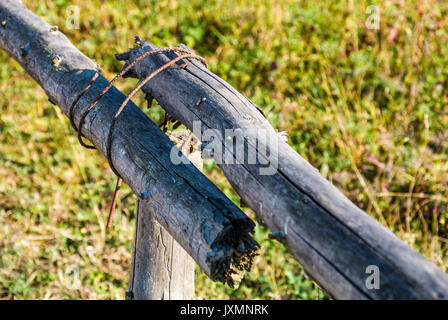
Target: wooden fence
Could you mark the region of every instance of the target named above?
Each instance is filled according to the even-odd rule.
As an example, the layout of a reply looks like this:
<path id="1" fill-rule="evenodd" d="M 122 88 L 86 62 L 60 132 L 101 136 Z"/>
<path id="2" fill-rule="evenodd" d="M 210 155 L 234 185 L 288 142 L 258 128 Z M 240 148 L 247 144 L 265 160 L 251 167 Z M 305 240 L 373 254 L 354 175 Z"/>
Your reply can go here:
<path id="1" fill-rule="evenodd" d="M 238 161 L 238 150 L 243 150 L 245 159 L 250 158 L 250 150 L 256 153 L 255 163 L 219 164 L 225 175 L 241 198 L 273 232 L 272 236 L 282 242 L 316 282 L 331 296 L 338 299 L 448 299 L 448 276 L 356 206 L 339 191 L 287 144 L 280 139 L 271 139 L 278 136 L 257 106 L 227 83 L 198 62 L 185 60 L 159 74 L 142 88 L 150 100 L 155 99 L 174 118 L 199 135 L 205 135 L 211 130 L 215 131 L 212 154 L 216 158 L 219 147 Z M 191 164 L 173 164 L 169 157 L 173 145 L 164 133 L 130 101 L 115 125 L 112 151 L 113 165 L 139 198 L 140 213 L 158 224 L 156 228 L 151 222 L 136 227 L 136 237 L 140 242 L 155 238 L 160 226 L 198 263 L 202 270 L 214 280 L 232 282 L 230 276 L 234 270 L 249 266 L 257 245 L 250 235 L 255 225 Z M 16 59 L 43 88 L 51 100 L 67 114 L 72 102 L 97 71 L 95 64 L 76 49 L 62 33 L 56 31 L 16 1 L 0 0 L 0 21 L 6 21 L 0 28 L 0 46 Z M 106 155 L 106 139 L 113 116 L 125 97 L 114 87 L 99 101 L 98 105 L 88 116 L 82 132 L 102 153 Z M 170 298 L 169 294 L 150 294 L 148 286 L 171 288 L 165 284 L 155 284 L 148 280 L 161 258 L 150 264 L 148 258 L 158 256 L 149 250 L 146 254 L 134 255 L 144 267 L 134 270 L 142 270 L 141 295 L 133 290 L 133 298 Z M 149 56 L 136 64 L 127 75 L 143 80 L 154 70 L 174 58 L 176 54 L 168 52 Z M 75 112 L 75 119 L 78 123 L 84 111 L 109 82 L 100 75 L 78 103 Z M 150 42 L 139 43 L 137 47 L 117 56 L 129 64 L 146 51 L 156 49 Z M 380 272 L 380 289 L 366 286 L 367 272 L 373 266 Z M 245 133 L 239 145 L 225 143 L 232 129 L 239 129 Z M 259 174 L 268 167 L 275 167 L 271 174 Z M 179 282 L 179 286 L 186 286 L 185 292 L 192 292 L 189 286 Z M 160 280 L 165 282 L 177 277 L 173 276 Z M 267 133 L 266 138 L 260 137 L 259 132 Z M 176 295 L 189 298 L 191 294 Z"/>

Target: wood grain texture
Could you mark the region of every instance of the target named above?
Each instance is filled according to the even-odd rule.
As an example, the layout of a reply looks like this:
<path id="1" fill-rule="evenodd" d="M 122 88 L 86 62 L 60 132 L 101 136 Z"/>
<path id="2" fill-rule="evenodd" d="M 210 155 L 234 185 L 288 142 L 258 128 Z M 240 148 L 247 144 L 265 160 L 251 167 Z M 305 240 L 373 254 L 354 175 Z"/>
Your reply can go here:
<path id="1" fill-rule="evenodd" d="M 316 282 L 333 297 L 340 299 L 448 299 L 448 276 L 356 206 L 286 143 L 281 141 L 273 145 L 266 139 L 259 140 L 257 145 L 252 144 L 256 136 L 249 134 L 243 142 L 246 156 L 248 156 L 248 146 L 254 147 L 260 159 L 267 159 L 259 152 L 265 148 L 278 156 L 278 168 L 273 175 L 260 175 L 259 169 L 264 166 L 261 160 L 256 163 L 224 164 L 219 165 L 231 184 L 243 201 L 255 211 L 259 219 L 266 223 Z M 142 88 L 148 97 L 154 97 L 167 112 L 190 129 L 194 130 L 194 121 L 200 121 L 202 134 L 208 129 L 215 129 L 227 140 L 226 129 L 257 130 L 268 132 L 273 138 L 277 135 L 257 106 L 226 82 L 195 61 L 180 61 L 179 65 L 186 63 L 186 68 L 175 68 L 158 75 Z M 127 76 L 143 78 L 174 57 L 174 53 L 161 53 L 144 59 L 133 67 Z M 379 266 L 380 274 L 380 289 L 367 289 L 366 282 L 369 275 L 366 270 L 369 265 Z M 131 62 L 144 52 L 156 48 L 150 42 L 145 43 L 117 57 Z M 222 137 L 223 149 L 227 148 Z"/>
<path id="2" fill-rule="evenodd" d="M 240 269 L 249 268 L 251 259 L 258 244 L 250 236 L 255 224 L 212 183 L 184 157 L 186 163 L 174 165 L 170 158 L 170 150 L 178 151 L 166 135 L 133 103 L 129 102 L 117 121 L 114 129 L 112 148 L 112 161 L 122 178 L 140 198 L 145 203 L 151 208 L 155 218 L 190 255 L 207 275 L 215 281 L 232 282 L 232 278 L 228 276 L 234 268 Z M 67 115 L 71 104 L 97 71 L 97 66 L 77 49 L 61 32 L 57 31 L 18 2 L 7 0 L 0 0 L 0 21 L 5 21 L 0 27 L 0 47 L 21 64 L 45 91 L 49 98 Z M 113 116 L 126 97 L 114 87 L 100 101 L 94 110 L 90 112 L 83 127 L 83 133 L 96 147 L 102 154 L 106 155 L 106 140 Z M 74 110 L 75 123 L 79 126 L 81 116 L 91 103 L 109 82 L 100 75 L 87 92 L 82 96 Z"/>
<path id="3" fill-rule="evenodd" d="M 136 231 L 135 235 L 131 273 L 128 293 L 127 298 L 131 300 L 189 300 L 194 299 L 194 271 L 195 265 L 194 261 L 188 254 L 164 228 L 154 219 L 154 215 L 151 208 L 147 202 L 138 201 L 136 223 Z"/>

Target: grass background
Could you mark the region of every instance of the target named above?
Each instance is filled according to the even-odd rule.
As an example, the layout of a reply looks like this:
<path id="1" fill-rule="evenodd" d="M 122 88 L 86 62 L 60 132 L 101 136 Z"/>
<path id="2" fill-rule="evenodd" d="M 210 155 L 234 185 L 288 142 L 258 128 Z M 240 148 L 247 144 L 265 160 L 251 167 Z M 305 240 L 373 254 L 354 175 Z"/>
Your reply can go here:
<path id="1" fill-rule="evenodd" d="M 448 5 L 446 1 L 324 1 L 274 0 L 246 1 L 240 0 L 80 1 L 39 1 L 23 0 L 24 4 L 52 25 L 57 25 L 83 53 L 100 63 L 108 80 L 122 67 L 113 54 L 132 48 L 134 34 L 161 46 L 185 44 L 207 58 L 211 70 L 230 83 L 260 106 L 275 129 L 288 132 L 290 145 L 360 207 L 441 268 L 448 273 L 448 163 L 447 159 L 448 137 Z M 68 121 L 17 63 L 0 51 L 0 299 L 124 299 L 130 267 L 136 199 L 127 186 L 122 189 L 118 212 L 111 232 L 105 233 L 105 222 L 114 187 L 115 179 L 104 157 L 79 145 Z M 201 299 L 326 299 L 325 295 L 305 274 L 302 268 L 281 245 L 267 238 L 268 230 L 257 225 L 255 237 L 263 246 L 253 268 L 236 290 L 211 281 L 197 269 L 196 294 Z M 205 173 L 236 203 L 240 201 L 220 171 L 208 162 Z M 366 9 L 371 4 L 379 5 L 381 21 L 379 31 L 365 28 Z M 66 8 L 75 4 L 80 10 L 80 29 L 67 29 L 66 21 L 71 13 Z M 135 85 L 135 79 L 120 80 L 118 87 L 126 93 Z M 147 114 L 158 124 L 164 113 L 155 106 Z M 146 106 L 141 96 L 133 100 L 140 106 Z"/>

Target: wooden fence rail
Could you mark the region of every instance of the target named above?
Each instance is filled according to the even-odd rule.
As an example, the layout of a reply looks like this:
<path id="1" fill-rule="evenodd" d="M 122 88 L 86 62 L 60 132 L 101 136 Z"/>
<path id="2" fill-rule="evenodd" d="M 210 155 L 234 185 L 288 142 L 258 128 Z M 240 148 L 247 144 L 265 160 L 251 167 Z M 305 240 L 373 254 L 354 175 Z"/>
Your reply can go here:
<path id="1" fill-rule="evenodd" d="M 277 134 L 255 104 L 197 61 L 178 61 L 184 68 L 173 68 L 148 82 L 142 89 L 150 99 L 154 98 L 168 113 L 199 135 L 215 130 L 212 153 L 230 182 L 239 195 L 274 232 L 273 236 L 283 242 L 289 250 L 316 282 L 320 284 L 331 296 L 341 299 L 448 299 L 448 276 L 356 206 L 286 143 L 276 138 Z M 174 52 L 153 55 L 143 59 L 131 69 L 128 75 L 143 79 L 154 70 L 174 57 Z M 116 56 L 120 59 L 130 63 L 147 50 L 157 49 L 152 43 L 138 41 L 138 46 L 128 52 Z M 371 273 L 377 266 L 380 276 L 380 289 L 373 289 L 365 283 Z M 242 139 L 229 146 L 228 141 L 233 140 L 233 132 L 228 129 L 240 129 Z M 260 174 L 260 168 L 266 168 L 266 163 L 272 163 L 277 170 L 271 174 Z M 226 163 L 220 149 L 230 153 L 230 160 L 243 159 L 239 164 Z M 255 149 L 258 162 L 251 164 L 248 160 Z M 195 121 L 199 122 L 199 130 L 195 130 Z M 244 158 L 237 153 L 244 149 Z M 210 146 L 210 140 L 206 137 L 205 142 Z"/>
<path id="2" fill-rule="evenodd" d="M 133 103 L 129 102 L 117 121 L 115 126 L 112 147 L 112 160 L 116 169 L 124 180 L 139 197 L 141 201 L 150 207 L 155 219 L 188 253 L 208 276 L 216 281 L 232 282 L 233 272 L 250 265 L 254 253 L 258 246 L 250 235 L 255 224 L 191 163 L 175 165 L 170 161 L 170 151 L 175 147 L 166 135 Z M 45 91 L 51 101 L 58 105 L 67 116 L 71 105 L 79 94 L 87 85 L 97 71 L 97 65 L 80 52 L 64 35 L 38 17 L 17 1 L 0 0 L 0 47 L 21 64 L 26 71 L 34 78 Z M 99 100 L 98 104 L 87 117 L 82 132 L 96 147 L 102 154 L 106 156 L 106 140 L 113 116 L 126 97 L 114 87 Z M 78 102 L 74 111 L 75 123 L 79 125 L 80 118 L 91 103 L 110 82 L 100 75 Z"/>

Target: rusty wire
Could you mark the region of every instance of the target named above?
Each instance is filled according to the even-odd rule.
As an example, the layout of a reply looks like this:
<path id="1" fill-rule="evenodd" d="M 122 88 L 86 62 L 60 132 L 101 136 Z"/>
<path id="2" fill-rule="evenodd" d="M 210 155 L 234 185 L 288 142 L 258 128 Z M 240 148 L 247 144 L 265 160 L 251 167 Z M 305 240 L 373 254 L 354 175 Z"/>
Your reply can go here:
<path id="1" fill-rule="evenodd" d="M 110 229 L 118 198 L 118 193 L 122 183 L 122 178 L 114 166 L 111 158 L 112 134 L 116 120 L 127 104 L 132 98 L 144 85 L 161 72 L 169 68 L 182 59 L 195 59 L 200 61 L 207 67 L 206 61 L 204 58 L 192 53 L 190 50 L 179 47 L 169 47 L 150 50 L 145 52 L 138 57 L 131 63 L 122 69 L 92 102 L 83 114 L 79 123 L 79 127 L 76 127 L 73 117 L 73 111 L 75 106 L 84 94 L 93 84 L 100 74 L 97 72 L 93 75 L 90 81 L 87 85 L 78 95 L 74 100 L 70 107 L 69 112 L 70 123 L 77 132 L 79 141 L 82 146 L 91 149 L 95 149 L 95 146 L 86 144 L 83 140 L 82 129 L 83 124 L 88 114 L 97 104 L 100 99 L 104 96 L 117 80 L 130 70 L 133 66 L 144 58 L 155 53 L 170 52 L 176 52 L 185 53 L 171 60 L 153 72 L 137 85 L 127 97 L 121 105 L 114 116 L 108 133 L 106 151 L 108 161 L 112 170 L 118 177 L 112 203 L 107 222 L 107 229 Z M 163 125 L 163 131 L 166 132 L 169 120 L 169 115 L 165 114 L 165 117 Z M 184 68 L 185 64 L 180 67 Z"/>

